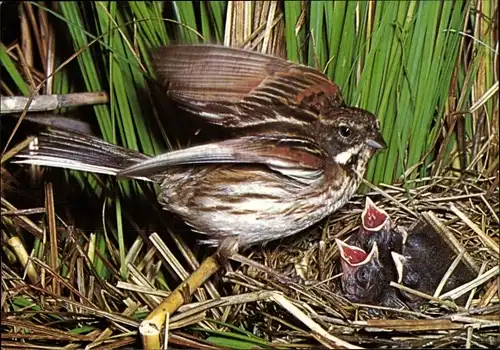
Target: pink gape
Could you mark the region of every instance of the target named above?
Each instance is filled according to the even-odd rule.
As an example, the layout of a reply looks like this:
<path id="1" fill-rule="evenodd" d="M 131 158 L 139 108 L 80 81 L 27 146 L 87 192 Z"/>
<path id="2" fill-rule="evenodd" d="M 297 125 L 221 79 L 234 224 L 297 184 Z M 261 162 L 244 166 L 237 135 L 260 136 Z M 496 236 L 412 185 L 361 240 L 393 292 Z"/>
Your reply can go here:
<path id="1" fill-rule="evenodd" d="M 386 224 L 388 229 L 393 225 L 388 214 L 382 209 L 377 207 L 369 197 L 366 197 L 366 201 L 365 208 L 361 216 L 362 220 L 362 228 L 367 231 L 380 231 Z"/>
<path id="2" fill-rule="evenodd" d="M 365 260 L 368 255 L 365 251 L 357 247 L 345 245 L 342 250 L 342 257 L 348 261 L 348 263 L 352 265 L 357 264 Z"/>
<path id="3" fill-rule="evenodd" d="M 371 253 L 366 253 L 363 249 L 356 246 L 350 245 L 338 239 L 335 239 L 337 245 L 341 256 L 341 262 L 343 269 L 349 269 L 353 267 L 357 267 L 365 264 L 369 262 L 373 258 L 378 259 L 378 247 L 375 241 L 370 252 Z"/>

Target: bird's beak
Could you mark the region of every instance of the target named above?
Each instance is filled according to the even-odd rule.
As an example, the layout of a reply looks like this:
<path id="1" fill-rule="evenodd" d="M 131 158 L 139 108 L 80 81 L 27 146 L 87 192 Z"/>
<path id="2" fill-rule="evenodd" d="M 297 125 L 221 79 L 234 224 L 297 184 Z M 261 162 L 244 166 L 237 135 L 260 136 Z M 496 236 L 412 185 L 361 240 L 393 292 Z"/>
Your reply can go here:
<path id="1" fill-rule="evenodd" d="M 403 277 L 404 264 L 406 260 L 406 258 L 402 255 L 395 252 L 391 252 L 391 254 L 393 261 L 394 262 L 398 277 L 397 281 L 400 285 L 401 284 Z"/>
<path id="2" fill-rule="evenodd" d="M 365 143 L 369 146 L 376 149 L 383 149 L 387 148 L 387 145 L 380 132 L 378 132 L 375 136 L 366 140 Z"/>
<path id="3" fill-rule="evenodd" d="M 338 239 L 335 239 L 338 248 L 342 259 L 343 259 L 351 265 L 354 265 L 360 262 L 365 260 L 368 254 L 362 249 L 358 247 L 349 245 L 346 243 Z"/>
<path id="4" fill-rule="evenodd" d="M 351 267 L 357 267 L 366 264 L 372 260 L 373 258 L 378 259 L 378 249 L 375 241 L 374 243 L 371 252 L 368 254 L 361 248 L 354 246 L 348 244 L 338 239 L 335 239 L 338 248 L 341 256 L 341 262 L 348 264 Z"/>
<path id="5" fill-rule="evenodd" d="M 378 260 L 379 256 L 378 247 L 376 242 L 373 242 L 372 248 L 366 259 L 367 262 L 372 260 L 373 259 Z"/>
<path id="6" fill-rule="evenodd" d="M 361 215 L 362 225 L 365 230 L 372 231 L 378 231 L 382 229 L 387 222 L 390 226 L 391 225 L 389 216 L 386 211 L 376 206 L 374 202 L 368 197 L 366 197 L 365 209 L 363 211 Z"/>

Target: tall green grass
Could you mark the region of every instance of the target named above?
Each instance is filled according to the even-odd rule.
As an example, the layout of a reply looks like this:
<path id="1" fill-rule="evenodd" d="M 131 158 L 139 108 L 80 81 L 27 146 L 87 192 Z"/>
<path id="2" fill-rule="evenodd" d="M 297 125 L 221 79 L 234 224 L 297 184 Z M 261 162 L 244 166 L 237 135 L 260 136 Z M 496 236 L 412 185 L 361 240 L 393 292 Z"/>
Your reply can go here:
<path id="1" fill-rule="evenodd" d="M 366 109 L 378 115 L 389 149 L 377 155 L 370 165 L 366 178 L 375 183 L 386 183 L 429 174 L 428 166 L 437 156 L 432 150 L 443 126 L 443 116 L 451 111 L 447 107 L 453 74 L 457 66 L 458 89 L 470 89 L 470 85 L 477 82 L 473 77 L 463 84 L 467 69 L 458 61 L 464 38 L 460 33 L 470 19 L 469 24 L 479 20 L 470 1 L 395 1 L 379 2 L 353 1 L 285 1 L 277 12 L 283 11 L 284 31 L 287 58 L 322 70 L 340 86 L 347 102 Z M 150 154 L 157 154 L 165 149 L 166 142 L 152 136 L 150 129 L 158 126 L 151 124 L 152 107 L 143 101 L 138 94 L 145 90 L 148 77 L 153 76 L 149 55 L 152 48 L 172 42 L 180 43 L 221 42 L 226 33 L 237 29 L 226 22 L 227 2 L 221 1 L 203 2 L 175 1 L 171 3 L 132 1 L 127 3 L 105 2 L 91 2 L 85 6 L 77 2 L 58 2 L 58 10 L 47 9 L 35 1 L 33 4 L 50 12 L 52 21 L 63 22 L 68 29 L 67 36 L 75 51 L 85 47 L 95 38 L 100 38 L 95 44 L 83 51 L 77 58 L 80 72 L 70 72 L 81 75 L 89 91 L 108 90 L 111 103 L 94 107 L 95 117 L 105 139 Z M 476 61 L 481 63 L 482 82 L 485 87 L 493 84 L 493 52 L 485 47 L 477 47 Z M 0 57 L 21 93 L 27 94 L 27 90 L 18 72 L 1 48 Z M 69 91 L 67 70 L 55 75 L 56 92 Z M 483 29 L 480 33 L 494 47 L 491 31 Z M 490 122 L 495 102 L 490 99 L 486 105 Z M 468 139 L 472 138 L 473 128 L 469 117 L 467 123 Z M 493 15 L 492 5 L 482 4 L 482 10 Z M 469 97 L 459 106 L 465 110 L 471 103 Z M 130 184 L 122 184 L 122 191 L 130 193 Z M 482 18 L 484 29 L 488 23 L 486 18 Z M 232 8 L 244 5 L 234 2 Z M 454 149 L 452 136 L 449 149 Z"/>

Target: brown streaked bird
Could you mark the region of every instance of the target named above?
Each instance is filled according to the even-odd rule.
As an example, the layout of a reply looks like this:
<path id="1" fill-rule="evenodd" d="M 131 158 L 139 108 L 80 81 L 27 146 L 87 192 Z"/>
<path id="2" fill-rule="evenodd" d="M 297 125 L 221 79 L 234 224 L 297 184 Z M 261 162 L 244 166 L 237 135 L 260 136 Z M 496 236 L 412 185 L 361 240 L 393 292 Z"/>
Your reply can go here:
<path id="1" fill-rule="evenodd" d="M 174 151 L 152 157 L 114 145 L 94 137 L 56 130 L 41 133 L 27 149 L 17 155 L 18 162 L 67 168 L 154 181 L 160 184 L 159 200 L 166 209 L 179 215 L 197 232 L 207 235 L 207 243 L 218 244 L 226 237 L 236 237 L 240 246 L 263 243 L 299 232 L 341 207 L 355 192 L 366 169 L 367 163 L 376 150 L 385 147 L 376 116 L 364 110 L 345 106 L 338 87 L 317 70 L 274 57 L 250 51 L 213 45 L 165 46 L 154 53 L 153 61 L 159 79 L 167 88 L 167 96 L 205 122 L 241 130 L 240 136 L 225 140 Z"/>
<path id="2" fill-rule="evenodd" d="M 456 257 L 455 253 L 430 224 L 419 219 L 409 230 L 407 239 L 400 252 L 395 251 L 391 253 L 392 257 L 397 273 L 397 282 L 411 288 L 428 294 L 433 295 L 441 280 Z M 459 262 L 454 271 L 448 279 L 443 289 L 442 294 L 457 287 L 474 279 L 475 275 L 463 262 Z M 416 310 L 425 300 L 413 294 L 404 291 L 400 291 L 406 303 Z M 465 297 L 456 300 L 459 305 L 465 301 Z"/>

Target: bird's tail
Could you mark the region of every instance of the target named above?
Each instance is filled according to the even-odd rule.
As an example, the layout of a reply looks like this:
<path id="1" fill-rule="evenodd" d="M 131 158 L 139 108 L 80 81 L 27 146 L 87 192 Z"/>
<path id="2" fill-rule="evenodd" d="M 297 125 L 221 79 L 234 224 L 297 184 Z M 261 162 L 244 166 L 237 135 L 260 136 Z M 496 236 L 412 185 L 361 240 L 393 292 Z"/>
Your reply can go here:
<path id="1" fill-rule="evenodd" d="M 47 166 L 64 168 L 103 174 L 115 175 L 121 170 L 145 160 L 149 159 L 150 157 L 141 153 L 112 144 L 98 138 L 84 134 L 53 129 L 41 133 L 32 140 L 27 147 L 16 155 L 15 163 L 20 163 Z"/>

